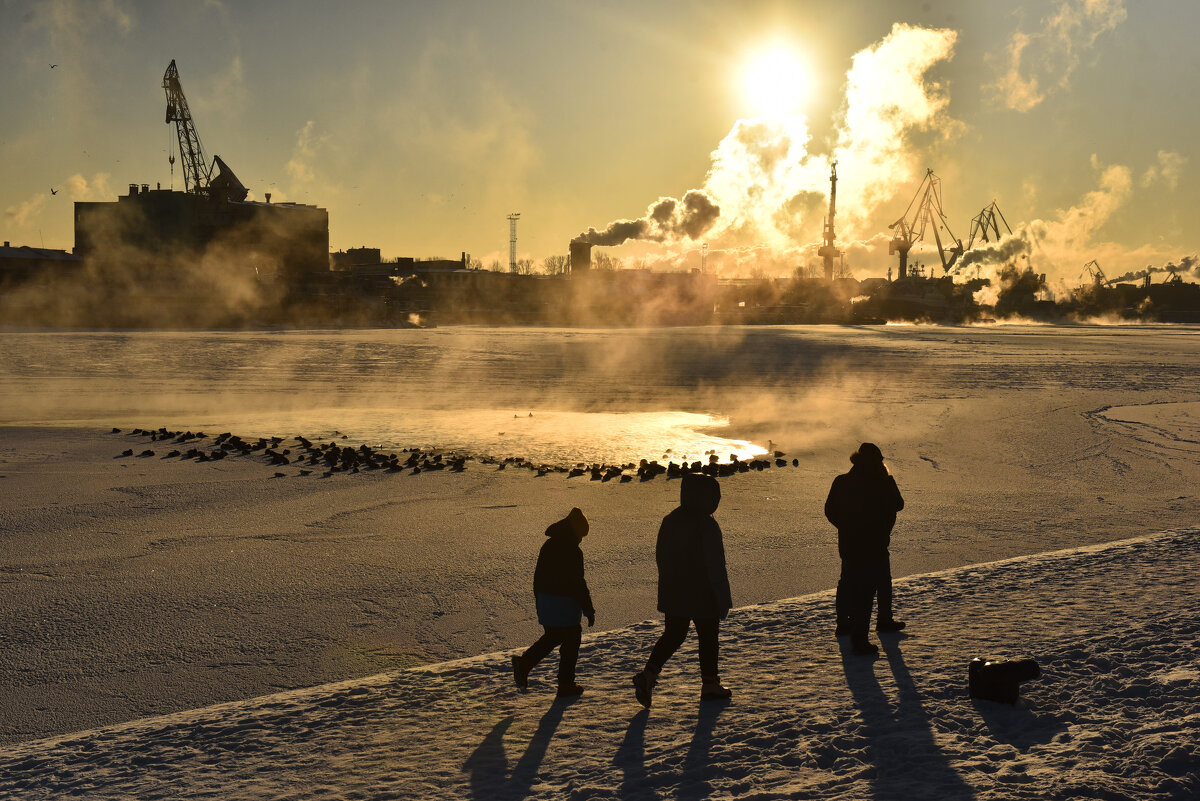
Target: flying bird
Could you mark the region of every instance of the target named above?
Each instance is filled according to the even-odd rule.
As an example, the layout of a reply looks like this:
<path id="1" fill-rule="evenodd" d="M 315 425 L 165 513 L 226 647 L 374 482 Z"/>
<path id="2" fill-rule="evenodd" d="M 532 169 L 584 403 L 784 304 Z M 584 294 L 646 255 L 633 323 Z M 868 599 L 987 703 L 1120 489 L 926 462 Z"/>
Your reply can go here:
<path id="1" fill-rule="evenodd" d="M 53 69 L 57 67 L 59 65 L 55 64 L 51 64 L 50 63 L 49 68 Z"/>
<path id="2" fill-rule="evenodd" d="M 51 195 L 55 195 L 57 194 L 57 190 L 52 187 L 51 186 L 50 191 Z"/>

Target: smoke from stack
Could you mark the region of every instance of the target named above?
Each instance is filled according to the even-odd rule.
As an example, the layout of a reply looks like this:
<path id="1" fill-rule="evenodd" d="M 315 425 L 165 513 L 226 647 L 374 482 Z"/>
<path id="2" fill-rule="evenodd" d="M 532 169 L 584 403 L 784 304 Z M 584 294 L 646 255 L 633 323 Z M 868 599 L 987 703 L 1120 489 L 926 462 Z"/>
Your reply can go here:
<path id="1" fill-rule="evenodd" d="M 720 215 L 720 209 L 704 191 L 690 189 L 681 200 L 669 197 L 662 197 L 649 207 L 645 216 L 635 220 L 615 220 L 602 230 L 592 228 L 576 237 L 576 241 L 583 242 L 595 246 L 615 246 L 630 240 L 647 240 L 659 242 L 676 241 L 683 238 L 696 239 L 709 230 Z"/>
<path id="2" fill-rule="evenodd" d="M 1200 260 L 1194 255 L 1189 255 L 1181 258 L 1178 263 L 1170 262 L 1161 266 L 1148 266 L 1141 270 L 1128 272 L 1109 280 L 1113 282 L 1132 281 L 1139 280 L 1153 274 L 1174 273 L 1183 276 L 1190 275 L 1200 279 Z"/>
<path id="3" fill-rule="evenodd" d="M 1004 264 L 1011 261 L 1021 255 L 1027 255 L 1033 250 L 1030 242 L 1023 234 L 1013 234 L 1002 237 L 998 242 L 982 247 L 974 248 L 964 254 L 955 271 L 962 271 L 974 265 L 989 265 Z"/>

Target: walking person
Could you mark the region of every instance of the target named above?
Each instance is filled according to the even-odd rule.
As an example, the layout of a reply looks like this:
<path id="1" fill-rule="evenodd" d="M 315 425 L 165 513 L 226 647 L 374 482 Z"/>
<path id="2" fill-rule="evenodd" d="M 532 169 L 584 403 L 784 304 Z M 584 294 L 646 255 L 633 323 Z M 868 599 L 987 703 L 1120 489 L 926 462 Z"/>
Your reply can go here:
<path id="1" fill-rule="evenodd" d="M 580 544 L 589 531 L 589 523 L 580 508 L 572 508 L 567 517 L 550 525 L 545 532 L 547 539 L 540 550 L 534 574 L 534 590 L 539 623 L 544 627 L 544 634 L 521 655 L 512 657 L 512 667 L 515 684 L 521 688 L 527 688 L 529 672 L 555 648 L 559 647 L 558 697 L 580 696 L 585 690 L 575 680 L 577 660 L 582 636 L 581 618 L 586 616 L 589 627 L 594 625 L 595 613 L 584 574 L 584 562 Z"/>
<path id="2" fill-rule="evenodd" d="M 904 508 L 904 502 L 895 480 L 889 472 L 880 449 L 874 443 L 862 443 L 850 458 L 852 466 L 849 472 L 835 477 L 825 504 L 825 516 L 837 529 L 841 569 L 836 596 L 837 636 L 850 635 L 852 652 L 865 655 L 878 653 L 879 648 L 868 640 L 868 629 L 872 609 L 878 597 L 877 633 L 901 631 L 906 624 L 895 619 L 893 613 L 889 544 L 897 513 Z"/>
<path id="3" fill-rule="evenodd" d="M 719 624 L 732 607 L 721 528 L 712 516 L 720 503 L 720 485 L 715 478 L 699 474 L 685 474 L 681 479 L 680 505 L 663 519 L 657 538 L 656 557 L 659 575 L 657 609 L 665 614 L 665 629 L 653 649 L 643 671 L 633 676 L 636 698 L 647 709 L 651 706 L 653 689 L 664 665 L 686 639 L 690 625 L 694 623 L 697 634 L 703 699 L 729 699 L 733 693 L 721 684 L 719 673 Z"/>

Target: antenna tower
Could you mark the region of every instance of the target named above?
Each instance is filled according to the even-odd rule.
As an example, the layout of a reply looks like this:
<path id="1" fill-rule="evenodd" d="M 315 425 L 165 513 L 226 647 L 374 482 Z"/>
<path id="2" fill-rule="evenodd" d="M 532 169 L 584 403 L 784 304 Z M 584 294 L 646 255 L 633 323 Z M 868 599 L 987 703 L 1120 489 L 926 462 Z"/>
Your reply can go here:
<path id="1" fill-rule="evenodd" d="M 516 255 L 517 231 L 517 222 L 520 217 L 520 213 L 511 213 L 506 217 L 510 223 L 510 273 L 517 273 Z"/>

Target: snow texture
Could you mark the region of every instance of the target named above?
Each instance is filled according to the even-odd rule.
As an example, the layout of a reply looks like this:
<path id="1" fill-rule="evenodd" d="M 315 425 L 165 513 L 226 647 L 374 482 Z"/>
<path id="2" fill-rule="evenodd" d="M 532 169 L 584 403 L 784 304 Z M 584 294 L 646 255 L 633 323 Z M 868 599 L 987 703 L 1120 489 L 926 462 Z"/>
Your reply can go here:
<path id="1" fill-rule="evenodd" d="M 736 691 L 732 703 L 699 702 L 694 634 L 663 672 L 650 712 L 636 704 L 630 684 L 662 626 L 651 620 L 584 639 L 579 676 L 588 693 L 571 703 L 553 700 L 553 656 L 535 670 L 527 693 L 512 686 L 507 651 L 158 717 L 0 748 L 0 798 L 386 799 L 410 798 L 731 799 L 1194 799 L 1200 796 L 1200 583 L 1200 529 L 1189 529 L 910 577 L 896 582 L 897 605 L 911 635 L 882 635 L 879 659 L 850 655 L 834 637 L 831 592 L 736 609 L 721 630 L 725 682 Z M 967 662 L 976 655 L 1037 658 L 1043 675 L 1023 685 L 1020 704 L 1007 706 L 966 697 Z"/>

